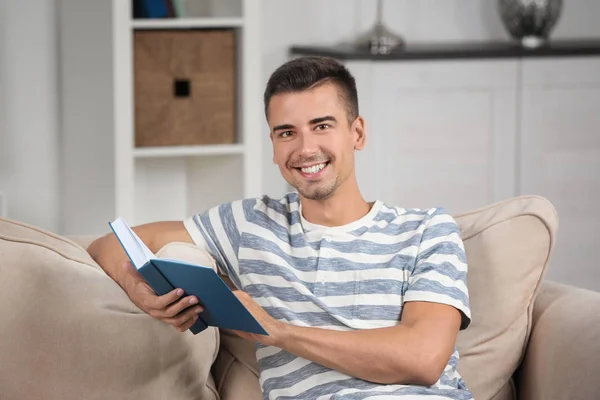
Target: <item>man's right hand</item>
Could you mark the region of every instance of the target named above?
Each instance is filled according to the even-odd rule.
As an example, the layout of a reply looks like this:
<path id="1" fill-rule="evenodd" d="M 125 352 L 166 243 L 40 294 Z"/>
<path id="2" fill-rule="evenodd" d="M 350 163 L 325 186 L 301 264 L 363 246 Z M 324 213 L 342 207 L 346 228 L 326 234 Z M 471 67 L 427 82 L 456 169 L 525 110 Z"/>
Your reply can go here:
<path id="1" fill-rule="evenodd" d="M 182 298 L 183 293 L 182 289 L 177 288 L 168 293 L 158 297 L 153 290 L 130 262 L 128 261 L 123 264 L 126 277 L 124 284 L 124 288 L 131 301 L 143 311 L 155 318 L 171 325 L 181 332 L 188 330 L 196 321 L 199 313 L 203 312 L 203 307 L 199 305 L 197 297 L 193 296 L 187 296 Z"/>

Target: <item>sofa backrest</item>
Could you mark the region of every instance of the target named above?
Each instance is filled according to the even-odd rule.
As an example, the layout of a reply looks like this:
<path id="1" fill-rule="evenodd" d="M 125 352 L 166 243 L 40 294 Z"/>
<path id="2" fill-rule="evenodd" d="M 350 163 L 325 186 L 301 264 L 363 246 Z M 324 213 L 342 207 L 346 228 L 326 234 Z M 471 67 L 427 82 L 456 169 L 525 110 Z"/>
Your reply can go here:
<path id="1" fill-rule="evenodd" d="M 516 398 L 512 377 L 522 360 L 531 330 L 533 305 L 541 284 L 555 241 L 558 219 L 555 209 L 546 199 L 536 196 L 522 196 L 504 201 L 467 213 L 454 216 L 460 228 L 466 251 L 468 267 L 468 284 L 472 315 L 472 325 L 459 334 L 458 345 L 460 355 L 459 370 L 476 399 L 488 399 L 503 400 Z"/>

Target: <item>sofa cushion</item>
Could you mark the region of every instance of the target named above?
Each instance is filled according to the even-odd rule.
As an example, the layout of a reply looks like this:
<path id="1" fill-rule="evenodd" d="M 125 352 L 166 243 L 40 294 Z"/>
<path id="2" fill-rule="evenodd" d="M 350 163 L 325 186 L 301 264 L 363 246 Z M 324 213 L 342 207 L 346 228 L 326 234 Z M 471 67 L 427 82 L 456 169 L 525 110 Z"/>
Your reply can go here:
<path id="1" fill-rule="evenodd" d="M 465 214 L 454 215 L 460 227 L 465 246 L 468 266 L 468 283 L 472 313 L 472 323 L 469 328 L 459 333 L 458 346 L 460 354 L 459 371 L 477 399 L 505 400 L 514 398 L 512 376 L 522 360 L 531 330 L 533 304 L 540 287 L 554 243 L 558 220 L 555 209 L 546 199 L 535 196 L 522 196 L 497 203 Z"/>
<path id="2" fill-rule="evenodd" d="M 181 333 L 144 313 L 133 304 L 121 288 L 96 264 L 82 247 L 67 239 L 21 223 L 0 219 L 0 358 L 0 398 L 89 399 L 128 399 L 133 398 L 156 399 L 218 399 L 210 370 L 219 346 L 218 331 L 212 327 L 195 336 L 189 332 Z M 180 247 L 166 248 L 160 251 L 165 255 L 172 251 L 184 256 Z"/>

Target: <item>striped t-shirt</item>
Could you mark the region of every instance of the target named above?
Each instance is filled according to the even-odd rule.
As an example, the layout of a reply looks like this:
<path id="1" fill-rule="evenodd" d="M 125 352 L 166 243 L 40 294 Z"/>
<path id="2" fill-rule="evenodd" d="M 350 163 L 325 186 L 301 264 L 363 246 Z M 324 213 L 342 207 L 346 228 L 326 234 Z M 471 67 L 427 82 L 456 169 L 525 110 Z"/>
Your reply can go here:
<path id="1" fill-rule="evenodd" d="M 441 208 L 421 210 L 391 207 L 378 200 L 363 218 L 343 226 L 329 227 L 316 225 L 304 219 L 298 194 L 291 193 L 278 200 L 266 196 L 223 204 L 186 220 L 185 225 L 195 243 L 210 252 L 216 260 L 221 273 L 226 274 L 238 288 L 246 292 L 274 318 L 295 325 L 339 330 L 368 329 L 394 326 L 399 322 L 404 301 L 438 302 L 454 306 L 462 313 L 461 330 L 470 324 L 470 314 L 465 253 L 459 230 L 453 218 Z M 456 348 L 439 380 L 430 387 L 394 384 L 378 384 L 355 378 L 294 355 L 279 348 L 258 344 L 256 353 L 264 399 L 407 399 L 416 397 L 427 399 L 473 399 L 457 369 L 459 355 Z"/>

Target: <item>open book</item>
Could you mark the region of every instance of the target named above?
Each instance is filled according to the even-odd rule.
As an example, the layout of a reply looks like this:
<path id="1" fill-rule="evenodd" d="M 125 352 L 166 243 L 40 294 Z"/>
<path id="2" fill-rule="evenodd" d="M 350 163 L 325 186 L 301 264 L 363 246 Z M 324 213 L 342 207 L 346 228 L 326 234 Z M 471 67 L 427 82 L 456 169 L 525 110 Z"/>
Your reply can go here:
<path id="1" fill-rule="evenodd" d="M 141 275 L 158 295 L 163 295 L 177 288 L 183 289 L 186 295 L 195 295 L 199 300 L 199 304 L 204 307 L 204 311 L 199 314 L 199 318 L 190 329 L 192 333 L 196 334 L 211 326 L 260 334 L 268 335 L 264 329 L 233 293 L 226 284 L 212 268 L 200 265 L 192 264 L 181 260 L 157 258 L 140 239 L 123 219 L 119 218 L 109 224 L 131 261 Z"/>

